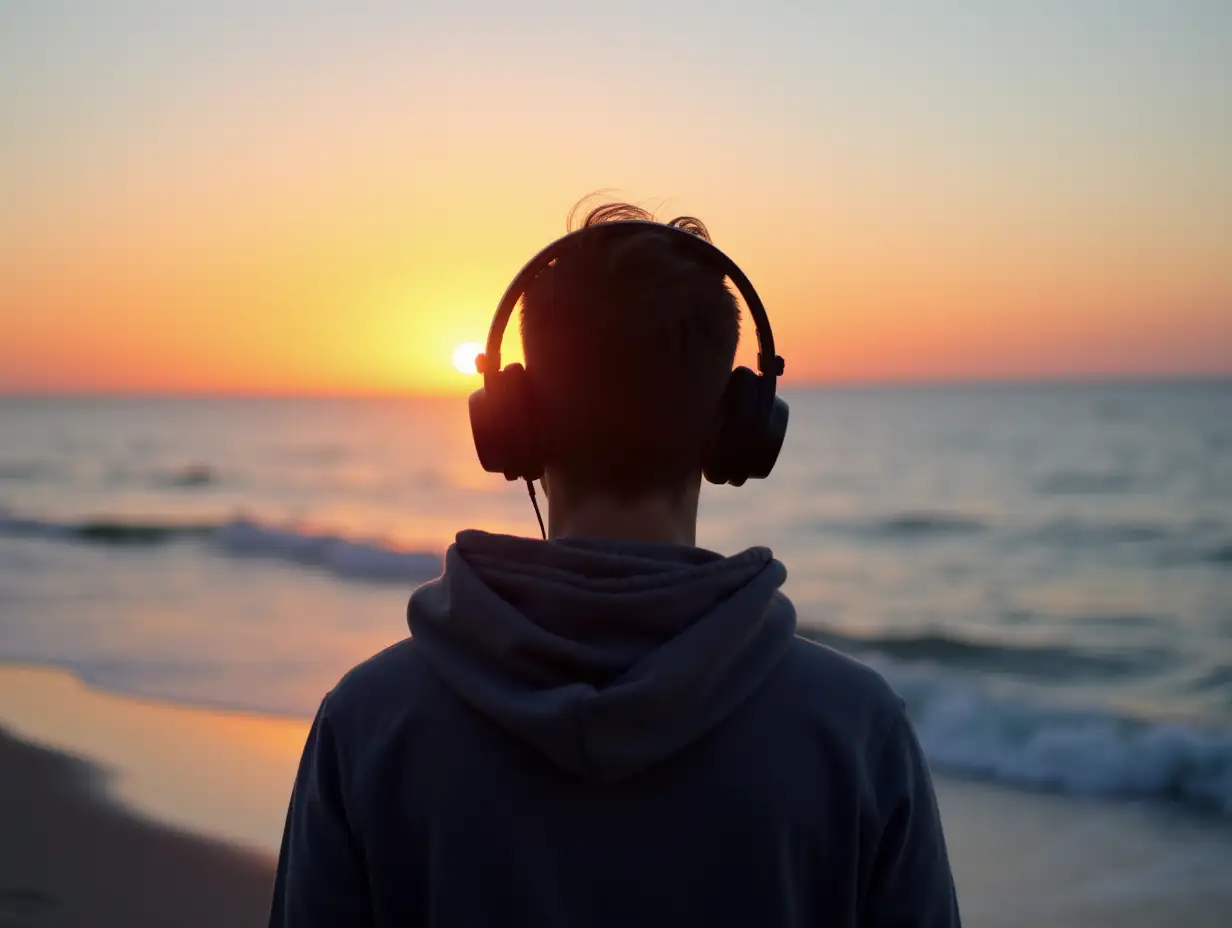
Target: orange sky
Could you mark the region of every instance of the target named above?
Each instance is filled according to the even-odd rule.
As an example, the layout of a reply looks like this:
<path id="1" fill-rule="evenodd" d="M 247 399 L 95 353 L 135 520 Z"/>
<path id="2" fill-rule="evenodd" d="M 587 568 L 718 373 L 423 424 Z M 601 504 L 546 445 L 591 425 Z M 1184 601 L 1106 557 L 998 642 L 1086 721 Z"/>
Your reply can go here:
<path id="1" fill-rule="evenodd" d="M 1133 4 L 994 15 L 940 3 L 927 19 L 772 2 L 754 20 L 746 7 L 712 2 L 704 22 L 642 2 L 602 16 L 552 2 L 530 3 L 516 21 L 498 4 L 448 4 L 409 14 L 359 5 L 302 15 L 283 3 L 219 3 L 208 12 L 96 11 L 82 0 L 80 9 L 2 14 L 0 58 L 0 124 L 0 391 L 155 391 L 368 392 L 465 390 L 475 385 L 450 365 L 458 342 L 483 339 L 494 303 L 524 259 L 563 230 L 565 212 L 579 196 L 606 186 L 671 213 L 696 212 L 755 282 L 768 306 L 792 381 L 1232 375 L 1232 16 L 1222 4 L 1195 5 L 1187 18 Z"/>

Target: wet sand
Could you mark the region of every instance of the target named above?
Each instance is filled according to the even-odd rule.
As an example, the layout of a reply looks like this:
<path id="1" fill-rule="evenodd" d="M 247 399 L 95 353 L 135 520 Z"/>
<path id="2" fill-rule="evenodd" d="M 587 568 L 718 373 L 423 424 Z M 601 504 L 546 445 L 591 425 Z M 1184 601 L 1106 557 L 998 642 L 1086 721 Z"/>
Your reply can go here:
<path id="1" fill-rule="evenodd" d="M 269 855 L 246 851 L 141 820 L 105 799 L 101 772 L 76 758 L 30 745 L 0 733 L 0 926 L 52 928 L 143 926 L 237 926 L 260 926 L 266 922 L 274 866 Z"/>

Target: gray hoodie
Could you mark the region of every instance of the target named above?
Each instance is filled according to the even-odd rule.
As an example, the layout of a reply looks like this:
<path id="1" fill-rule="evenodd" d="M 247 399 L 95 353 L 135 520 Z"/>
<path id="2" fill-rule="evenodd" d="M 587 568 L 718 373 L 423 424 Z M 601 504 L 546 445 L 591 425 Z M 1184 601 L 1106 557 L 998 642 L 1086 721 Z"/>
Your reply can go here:
<path id="1" fill-rule="evenodd" d="M 927 766 L 898 699 L 876 673 L 839 653 L 795 637 L 795 610 L 779 589 L 787 572 L 766 548 L 754 548 L 729 558 L 691 547 L 592 541 L 539 541 L 464 531 L 447 553 L 442 577 L 414 591 L 407 611 L 412 636 L 351 671 L 325 699 L 314 723 L 289 810 L 271 921 L 278 926 L 359 925 L 740 925 L 957 926 L 957 903 Z"/>

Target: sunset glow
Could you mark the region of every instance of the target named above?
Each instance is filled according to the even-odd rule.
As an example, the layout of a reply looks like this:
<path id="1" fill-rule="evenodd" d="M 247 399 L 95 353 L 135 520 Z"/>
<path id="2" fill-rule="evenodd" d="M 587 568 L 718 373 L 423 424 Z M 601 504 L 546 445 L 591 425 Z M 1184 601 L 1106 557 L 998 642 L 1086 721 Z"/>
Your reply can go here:
<path id="1" fill-rule="evenodd" d="M 545 0 L 517 10 L 493 2 L 365 13 L 231 2 L 153 12 L 76 2 L 74 18 L 33 6 L 0 16 L 0 82 L 12 89 L 0 110 L 5 165 L 0 184 L 0 391 L 459 392 L 472 388 L 453 352 L 485 329 L 504 287 L 531 254 L 564 231 L 564 215 L 578 198 L 602 187 L 671 215 L 696 213 L 755 283 L 771 314 L 791 384 L 818 382 L 1232 374 L 1232 54 L 1232 5 L 1206 4 L 1203 15 L 1171 15 L 1169 5 L 1031 5 L 999 19 L 962 4 L 883 15 L 863 7 L 775 3 L 760 13 L 725 2 L 696 7 L 700 17 L 638 0 L 617 19 Z M 667 72 L 630 61 L 628 49 L 672 63 Z M 516 326 L 503 356 L 517 360 Z"/>

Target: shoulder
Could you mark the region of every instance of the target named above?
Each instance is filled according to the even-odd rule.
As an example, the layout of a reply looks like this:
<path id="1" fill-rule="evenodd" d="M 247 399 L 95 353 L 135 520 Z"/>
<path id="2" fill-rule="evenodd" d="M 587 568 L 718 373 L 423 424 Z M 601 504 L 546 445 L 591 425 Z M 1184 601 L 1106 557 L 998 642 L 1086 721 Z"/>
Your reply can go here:
<path id="1" fill-rule="evenodd" d="M 844 695 L 848 701 L 856 701 L 877 710 L 898 712 L 902 706 L 902 700 L 880 673 L 861 661 L 824 644 L 797 635 L 787 655 L 788 669 L 800 678 L 799 682 L 820 695 Z"/>
<path id="2" fill-rule="evenodd" d="M 825 645 L 796 636 L 783 662 L 777 681 L 784 695 L 808 717 L 850 744 L 870 747 L 903 722 L 905 715 L 903 700 L 877 671 L 858 660 Z"/>
<path id="3" fill-rule="evenodd" d="M 422 659 L 412 638 L 406 638 L 386 648 L 346 672 L 326 697 L 324 711 L 335 725 L 353 725 L 362 720 L 371 720 L 394 713 L 403 714 L 412 708 L 423 696 L 425 689 L 432 687 L 435 681 Z"/>

